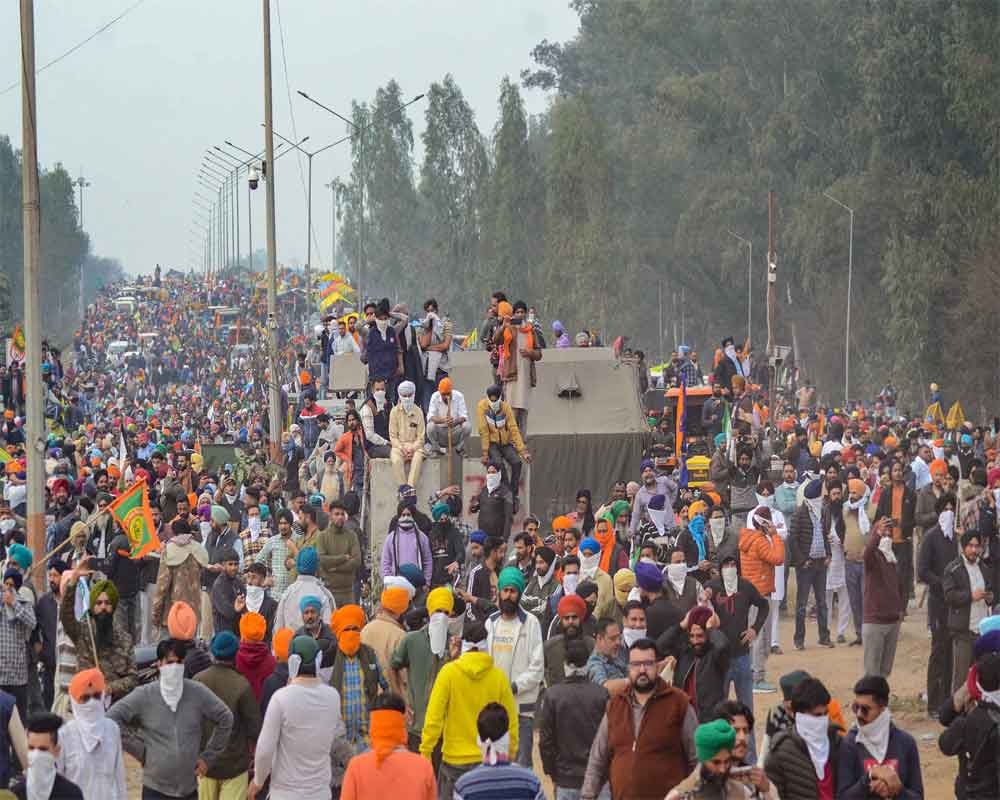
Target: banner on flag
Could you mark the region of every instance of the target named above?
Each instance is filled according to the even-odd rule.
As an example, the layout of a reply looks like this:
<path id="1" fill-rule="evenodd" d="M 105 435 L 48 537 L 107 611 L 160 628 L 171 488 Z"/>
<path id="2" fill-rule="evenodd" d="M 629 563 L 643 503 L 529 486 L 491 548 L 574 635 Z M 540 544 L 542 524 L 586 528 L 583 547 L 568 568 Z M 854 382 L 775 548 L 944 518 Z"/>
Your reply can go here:
<path id="1" fill-rule="evenodd" d="M 161 546 L 153 521 L 149 502 L 146 482 L 142 478 L 107 507 L 122 526 L 129 541 L 130 547 L 129 558 L 138 559 Z"/>

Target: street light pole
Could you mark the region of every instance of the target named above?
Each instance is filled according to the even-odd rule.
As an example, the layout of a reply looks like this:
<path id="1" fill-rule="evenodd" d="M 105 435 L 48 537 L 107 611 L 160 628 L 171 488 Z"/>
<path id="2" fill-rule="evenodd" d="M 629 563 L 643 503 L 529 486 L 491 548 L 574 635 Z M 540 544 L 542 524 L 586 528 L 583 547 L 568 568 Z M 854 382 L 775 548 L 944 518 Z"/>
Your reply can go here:
<path id="1" fill-rule="evenodd" d="M 266 198 L 267 280 L 267 326 L 269 367 L 268 390 L 268 406 L 271 461 L 277 463 L 280 459 L 281 421 L 279 413 L 280 407 L 277 342 L 277 308 L 275 205 L 275 177 L 272 98 L 271 63 L 270 0 L 263 0 L 264 73 L 265 158 L 267 163 Z"/>
<path id="2" fill-rule="evenodd" d="M 747 340 L 751 341 L 752 317 L 752 240 L 747 239 L 736 234 L 730 230 L 726 230 L 728 234 L 748 247 L 748 288 L 747 327 Z"/>
<path id="3" fill-rule="evenodd" d="M 312 174 L 312 162 L 315 152 L 309 152 L 274 130 L 273 134 L 293 148 L 298 150 L 307 157 L 308 171 L 307 212 L 307 258 L 305 268 L 306 293 L 305 297 L 306 321 L 312 309 L 312 274 L 311 270 L 312 264 L 311 256 L 312 238 L 312 191 L 313 187 Z"/>
<path id="4" fill-rule="evenodd" d="M 205 157 L 212 159 L 209 163 L 214 164 L 226 170 L 232 198 L 232 223 L 234 239 L 235 261 L 238 265 L 240 257 L 240 239 L 238 189 L 238 178 L 240 166 L 233 166 L 211 151 L 206 151 Z"/>
<path id="5" fill-rule="evenodd" d="M 84 225 L 84 189 L 92 185 L 81 175 L 74 183 L 79 189 L 79 226 L 82 232 Z M 79 290 L 78 313 L 82 321 L 84 310 L 84 265 L 85 255 L 84 259 L 80 261 L 79 272 Z"/>
<path id="6" fill-rule="evenodd" d="M 851 305 L 853 262 L 853 242 L 854 210 L 850 207 L 835 198 L 827 192 L 823 192 L 824 196 L 838 205 L 849 213 L 849 253 L 847 287 L 845 346 L 845 406 L 849 404 L 849 377 L 850 357 L 849 353 L 851 324 Z"/>
<path id="7" fill-rule="evenodd" d="M 332 270 L 336 271 L 337 267 L 336 258 L 336 226 L 337 204 L 337 179 L 333 179 L 330 183 L 324 184 L 324 188 L 331 188 L 332 198 L 331 233 L 331 250 L 332 254 L 331 258 Z"/>

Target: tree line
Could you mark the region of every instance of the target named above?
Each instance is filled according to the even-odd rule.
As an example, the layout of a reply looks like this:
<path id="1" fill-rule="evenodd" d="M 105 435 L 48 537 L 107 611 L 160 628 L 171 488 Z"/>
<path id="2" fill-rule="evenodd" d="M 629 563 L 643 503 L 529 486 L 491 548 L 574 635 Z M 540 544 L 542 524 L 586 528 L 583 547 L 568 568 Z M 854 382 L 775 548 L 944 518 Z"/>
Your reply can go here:
<path id="1" fill-rule="evenodd" d="M 798 365 L 831 401 L 843 400 L 847 295 L 848 213 L 823 193 L 855 209 L 850 348 L 852 398 L 871 398 L 890 377 L 899 386 L 904 407 L 921 408 L 932 380 L 976 415 L 990 415 L 1000 397 L 1000 342 L 990 335 L 1000 308 L 997 214 L 1000 197 L 1000 12 L 995 2 L 775 0 L 573 0 L 581 25 L 571 42 L 541 42 L 532 52 L 534 67 L 500 84 L 498 124 L 484 133 L 456 82 L 448 75 L 428 92 L 422 164 L 414 164 L 414 131 L 406 113 L 390 113 L 405 101 L 395 80 L 354 108 L 353 170 L 341 189 L 341 267 L 351 275 L 364 250 L 368 289 L 414 300 L 433 291 L 460 325 L 472 327 L 493 287 L 534 302 L 547 321 L 559 317 L 572 330 L 595 327 L 608 335 L 625 333 L 651 356 L 658 356 L 661 292 L 668 351 L 673 345 L 673 318 L 684 314 L 684 336 L 708 359 L 723 335 L 745 336 L 748 290 L 752 299 L 753 341 L 764 349 L 768 190 L 775 191 L 778 267 L 776 343 L 794 345 Z M 554 97 L 544 114 L 527 116 L 521 88 L 552 90 Z M 755 243 L 749 280 L 746 251 L 729 230 Z"/>

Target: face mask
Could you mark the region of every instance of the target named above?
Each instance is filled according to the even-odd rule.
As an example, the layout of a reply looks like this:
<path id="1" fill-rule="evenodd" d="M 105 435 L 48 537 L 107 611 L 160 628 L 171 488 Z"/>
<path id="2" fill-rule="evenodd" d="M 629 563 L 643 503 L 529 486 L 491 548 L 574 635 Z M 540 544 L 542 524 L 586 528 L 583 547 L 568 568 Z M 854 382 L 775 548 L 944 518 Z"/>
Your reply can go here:
<path id="1" fill-rule="evenodd" d="M 712 536 L 715 542 L 718 543 L 723 537 L 725 529 L 725 520 L 721 518 L 713 518 L 709 520 L 709 525 Z"/>
<path id="2" fill-rule="evenodd" d="M 375 401 L 377 406 L 381 408 L 385 402 L 386 394 L 385 390 L 377 390 L 373 392 L 373 397 Z"/>
<path id="3" fill-rule="evenodd" d="M 581 568 L 579 573 L 587 578 L 592 578 L 595 576 L 600 564 L 601 553 L 598 552 L 588 556 L 580 554 Z"/>
<path id="4" fill-rule="evenodd" d="M 237 498 L 237 495 L 233 494 L 226 493 L 225 496 L 226 500 L 231 503 L 235 502 Z"/>
<path id="5" fill-rule="evenodd" d="M 679 583 L 683 584 L 687 575 L 687 567 L 686 563 L 677 563 L 668 565 L 667 570 L 668 579 L 673 583 Z"/>
<path id="6" fill-rule="evenodd" d="M 337 638 L 339 649 L 348 656 L 353 657 L 359 650 L 361 643 L 361 635 L 360 631 L 344 631 Z"/>
<path id="7" fill-rule="evenodd" d="M 0 521 L 0 532 L 4 533 L 8 532 L 15 527 L 16 523 L 15 519 L 6 518 Z"/>
<path id="8" fill-rule="evenodd" d="M 378 330 L 380 334 L 384 336 L 388 328 L 388 324 L 389 324 L 387 319 L 376 319 L 375 323 Z"/>
<path id="9" fill-rule="evenodd" d="M 447 613 L 440 611 L 436 611 L 431 616 L 428 625 L 428 633 L 430 640 L 430 646 L 433 654 L 439 657 L 443 656 L 446 649 L 449 633 L 449 625 L 450 619 Z"/>
<path id="10" fill-rule="evenodd" d="M 248 519 L 248 527 L 251 532 L 255 534 L 259 534 L 262 528 L 262 523 L 260 517 L 252 517 Z"/>
<path id="11" fill-rule="evenodd" d="M 404 410 L 408 413 L 412 411 L 415 405 L 413 397 L 402 397 L 401 400 L 401 404 Z"/>
<path id="12" fill-rule="evenodd" d="M 647 637 L 647 631 L 645 628 L 639 629 L 623 628 L 622 633 L 623 639 L 626 647 L 630 647 L 634 642 Z"/>
<path id="13" fill-rule="evenodd" d="M 857 741 L 864 745 L 866 750 L 880 763 L 884 761 L 888 747 L 891 721 L 891 712 L 887 706 L 875 719 L 868 723 L 863 725 L 859 722 L 858 729 Z"/>
<path id="14" fill-rule="evenodd" d="M 248 585 L 246 588 L 246 603 L 247 609 L 257 614 L 265 597 L 266 591 L 265 587 Z"/>
<path id="15" fill-rule="evenodd" d="M 413 529 L 415 526 L 414 520 L 408 516 L 399 518 L 397 525 L 401 530 L 409 531 Z"/>
<path id="16" fill-rule="evenodd" d="M 828 736 L 829 722 L 829 717 L 825 715 L 817 717 L 801 712 L 795 715 L 795 727 L 797 732 L 806 743 L 817 777 L 822 779 L 829 755 L 830 745 Z"/>
<path id="17" fill-rule="evenodd" d="M 897 563 L 897 558 L 892 549 L 892 541 L 890 536 L 885 536 L 880 539 L 878 546 L 879 549 L 889 563 Z"/>
<path id="18" fill-rule="evenodd" d="M 769 508 L 773 508 L 774 501 L 774 497 L 770 495 L 764 496 L 756 493 L 756 499 L 759 506 L 764 506 Z"/>
<path id="19" fill-rule="evenodd" d="M 490 409 L 494 412 L 499 412 L 501 406 L 501 402 L 498 398 L 498 400 L 490 400 L 489 403 Z"/>
<path id="20" fill-rule="evenodd" d="M 165 703 L 172 712 L 176 712 L 183 693 L 184 683 L 184 663 L 160 665 L 159 670 L 159 686 L 161 695 Z"/>
<path id="21" fill-rule="evenodd" d="M 736 357 L 736 351 L 734 345 L 729 345 L 724 349 L 725 354 L 731 359 Z"/>
<path id="22" fill-rule="evenodd" d="M 49 798 L 56 776 L 56 761 L 52 753 L 40 750 L 28 750 L 27 794 L 28 798 Z"/>
<path id="23" fill-rule="evenodd" d="M 566 678 L 581 677 L 588 677 L 588 670 L 586 666 L 580 667 L 575 667 L 568 663 L 564 664 L 564 673 Z"/>
<path id="24" fill-rule="evenodd" d="M 721 571 L 724 587 L 727 595 L 734 595 L 737 589 L 738 577 L 738 573 L 736 567 L 724 567 Z"/>
<path id="25" fill-rule="evenodd" d="M 200 524 L 200 531 L 203 539 L 208 537 L 211 532 L 211 522 L 202 521 Z"/>
<path id="26" fill-rule="evenodd" d="M 509 733 L 506 733 L 495 742 L 488 739 L 484 741 L 477 736 L 477 742 L 483 757 L 483 764 L 495 765 L 500 760 L 506 760 L 509 750 Z"/>
<path id="27" fill-rule="evenodd" d="M 501 482 L 501 475 L 498 473 L 488 473 L 485 480 L 488 490 L 492 492 L 498 488 Z"/>
<path id="28" fill-rule="evenodd" d="M 938 522 L 945 537 L 950 540 L 953 538 L 954 530 L 954 511 L 950 510 L 944 510 L 938 517 Z"/>
<path id="29" fill-rule="evenodd" d="M 579 584 L 580 576 L 574 573 L 575 574 L 564 574 L 562 585 L 563 589 L 565 595 L 575 594 Z"/>
<path id="30" fill-rule="evenodd" d="M 97 698 L 84 703 L 78 703 L 71 699 L 71 705 L 73 716 L 77 723 L 82 736 L 85 749 L 89 752 L 93 752 L 101 741 L 99 731 L 100 723 L 105 714 L 104 702 L 102 698 Z"/>

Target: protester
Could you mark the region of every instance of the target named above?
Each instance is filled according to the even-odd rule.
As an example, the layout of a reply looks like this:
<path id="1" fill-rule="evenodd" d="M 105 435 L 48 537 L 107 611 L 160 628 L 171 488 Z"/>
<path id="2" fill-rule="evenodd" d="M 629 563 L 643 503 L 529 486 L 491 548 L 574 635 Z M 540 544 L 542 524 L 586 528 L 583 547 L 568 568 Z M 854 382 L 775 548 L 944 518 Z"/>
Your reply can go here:
<path id="1" fill-rule="evenodd" d="M 36 623 L 33 603 L 19 594 L 22 584 L 20 571 L 8 569 L 3 579 L 3 607 L 0 611 L 0 673 L 0 689 L 15 698 L 18 712 L 22 720 L 27 720 L 28 697 L 27 693 L 29 664 L 28 659 L 28 641 Z"/>
<path id="2" fill-rule="evenodd" d="M 875 676 L 888 677 L 891 673 L 895 657 L 905 601 L 900 595 L 896 550 L 892 545 L 892 522 L 887 517 L 876 521 L 870 532 L 864 555 L 865 572 L 864 577 L 864 620 L 862 632 L 865 674 Z"/>
<path id="3" fill-rule="evenodd" d="M 826 603 L 826 581 L 831 552 L 829 536 L 831 522 L 829 502 L 822 495 L 822 480 L 817 478 L 805 486 L 804 501 L 793 515 L 789 530 L 790 561 L 796 569 L 796 615 L 794 645 L 797 650 L 804 650 L 806 610 L 810 590 L 815 598 L 819 631 L 819 645 L 833 648 L 828 625 L 828 611 Z"/>
<path id="4" fill-rule="evenodd" d="M 988 571 L 983 568 L 980 560 L 982 536 L 976 530 L 963 532 L 960 540 L 961 550 L 959 557 L 945 567 L 942 583 L 945 601 L 948 607 L 948 625 L 952 640 L 952 669 L 951 690 L 955 691 L 964 683 L 973 660 L 972 651 L 974 639 L 979 632 L 980 623 L 988 614 L 994 599 L 993 588 Z"/>
<path id="5" fill-rule="evenodd" d="M 13 786 L 11 792 L 17 800 L 84 800 L 84 794 L 79 786 L 57 772 L 57 766 L 61 751 L 59 731 L 64 721 L 57 715 L 50 713 L 34 714 L 28 721 L 27 730 L 27 759 L 28 765 L 24 779 Z"/>
<path id="6" fill-rule="evenodd" d="M 306 598 L 316 598 L 319 602 L 319 619 L 329 619 L 336 606 L 333 596 L 316 575 L 318 567 L 318 557 L 315 548 L 306 547 L 299 551 L 296 560 L 297 576 L 281 597 L 275 616 L 275 626 L 279 628 L 290 628 L 295 631 L 303 625 L 302 610 Z"/>
<path id="7" fill-rule="evenodd" d="M 235 670 L 246 679 L 252 690 L 256 702 L 260 702 L 264 680 L 274 672 L 276 661 L 265 638 L 268 624 L 262 615 L 247 610 L 241 617 L 239 623 L 240 632 L 238 649 L 234 661 Z"/>
<path id="8" fill-rule="evenodd" d="M 100 669 L 92 668 L 76 673 L 69 687 L 73 717 L 60 728 L 57 764 L 58 772 L 80 788 L 85 800 L 127 800 L 126 768 L 119 728 L 113 721 L 105 717 L 105 699 L 106 683 Z"/>
<path id="9" fill-rule="evenodd" d="M 478 742 L 482 753 L 482 764 L 461 775 L 455 783 L 453 796 L 461 800 L 545 800 L 545 794 L 538 778 L 530 769 L 509 762 L 511 723 L 508 710 L 500 703 L 492 702 L 482 708 L 477 717 Z"/>
<path id="10" fill-rule="evenodd" d="M 974 703 L 968 703 L 968 693 L 958 693 L 941 710 L 941 722 L 948 727 L 939 736 L 939 748 L 945 756 L 958 756 L 959 766 L 955 784 L 956 797 L 983 798 L 1000 796 L 1000 755 L 995 745 L 997 738 L 997 719 L 1000 714 L 1000 655 L 990 654 L 976 662 L 977 682 L 981 697 Z"/>
<path id="11" fill-rule="evenodd" d="M 562 633 L 550 634 L 544 645 L 545 682 L 547 687 L 551 687 L 565 680 L 565 650 L 569 643 L 576 640 L 583 641 L 589 656 L 595 645 L 595 640 L 591 637 L 583 634 L 582 624 L 587 612 L 586 602 L 577 594 L 568 594 L 559 599 L 557 620 Z"/>
<path id="12" fill-rule="evenodd" d="M 200 542 L 195 540 L 187 522 L 176 521 L 171 525 L 173 533 L 161 555 L 152 610 L 152 624 L 156 630 L 165 624 L 165 617 L 175 602 L 184 602 L 194 610 L 199 625 L 201 625 L 203 613 L 201 585 L 202 570 L 209 566 L 209 554 Z"/>

